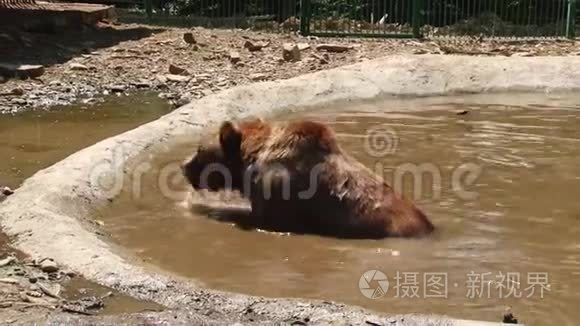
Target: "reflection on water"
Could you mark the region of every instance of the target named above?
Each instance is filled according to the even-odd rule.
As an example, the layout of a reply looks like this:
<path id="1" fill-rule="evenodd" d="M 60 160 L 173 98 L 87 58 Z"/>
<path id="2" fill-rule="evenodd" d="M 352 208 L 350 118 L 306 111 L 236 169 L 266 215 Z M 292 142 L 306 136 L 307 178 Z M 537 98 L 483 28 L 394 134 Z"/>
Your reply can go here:
<path id="1" fill-rule="evenodd" d="M 15 115 L 0 115 L 0 185 L 6 185 L 15 188 L 25 179 L 40 169 L 45 168 L 63 159 L 67 156 L 85 147 L 93 144 L 103 139 L 136 127 L 146 122 L 151 121 L 170 111 L 170 106 L 153 94 L 127 97 L 112 97 L 107 99 L 102 103 L 89 107 L 78 106 L 57 107 L 49 111 L 41 111 L 27 112 Z"/>
<path id="2" fill-rule="evenodd" d="M 431 217 L 439 230 L 432 237 L 418 240 L 388 239 L 377 241 L 351 241 L 311 236 L 287 236 L 262 232 L 245 231 L 191 212 L 160 195 L 158 174 L 161 167 L 191 154 L 196 144 L 186 141 L 169 147 L 152 161 L 155 168 L 145 174 L 143 186 L 148 190 L 141 199 L 136 199 L 127 192 L 101 217 L 116 241 L 133 249 L 143 258 L 174 272 L 201 280 L 210 287 L 259 295 L 318 298 L 343 302 L 391 313 L 438 313 L 463 318 L 498 321 L 507 306 L 512 306 L 517 318 L 529 325 L 553 324 L 572 325 L 580 318 L 580 279 L 580 203 L 578 196 L 580 185 L 580 95 L 506 95 L 449 97 L 429 99 L 392 99 L 309 110 L 304 116 L 326 122 L 335 129 L 344 148 L 371 168 L 380 163 L 385 169 L 385 178 L 391 182 L 401 166 L 426 166 L 430 168 L 418 190 L 413 178 L 406 177 L 399 186 L 408 196 L 418 196 L 418 203 Z M 394 151 L 382 157 L 368 155 L 366 130 L 377 125 L 387 126 L 396 133 L 397 141 Z M 374 300 L 368 299 L 359 292 L 359 280 L 364 271 L 377 268 L 389 277 L 389 287 L 384 297 Z M 445 297 L 432 296 L 436 272 L 446 277 Z M 466 165 L 481 168 L 472 180 L 456 178 L 458 168 Z M 466 191 L 477 196 L 467 199 L 461 194 Z M 540 292 L 541 285 L 545 285 L 543 299 Z M 456 114 L 467 109 L 468 114 Z"/>

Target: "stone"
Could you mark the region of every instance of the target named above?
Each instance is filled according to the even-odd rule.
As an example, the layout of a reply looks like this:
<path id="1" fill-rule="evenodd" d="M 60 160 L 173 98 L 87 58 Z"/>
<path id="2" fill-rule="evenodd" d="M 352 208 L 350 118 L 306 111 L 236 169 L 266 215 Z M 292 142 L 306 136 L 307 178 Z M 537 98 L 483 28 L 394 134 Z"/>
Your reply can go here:
<path id="1" fill-rule="evenodd" d="M 134 82 L 131 84 L 137 88 L 151 88 L 151 83 L 149 81 L 145 80 L 141 80 Z"/>
<path id="2" fill-rule="evenodd" d="M 11 188 L 7 187 L 0 187 L 1 191 L 2 194 L 6 196 L 10 196 L 10 195 L 14 194 L 14 192 Z"/>
<path id="3" fill-rule="evenodd" d="M 173 64 L 170 64 L 169 67 L 169 73 L 173 75 L 190 75 L 190 73 L 184 68 L 177 66 Z"/>
<path id="4" fill-rule="evenodd" d="M 330 62 L 330 58 L 328 54 L 326 53 L 325 52 L 322 56 L 315 53 L 313 53 L 312 56 L 317 59 L 318 59 L 320 64 L 328 64 Z"/>
<path id="5" fill-rule="evenodd" d="M 262 81 L 267 79 L 269 77 L 265 74 L 259 73 L 255 73 L 253 74 L 252 74 L 248 77 L 253 81 Z"/>
<path id="6" fill-rule="evenodd" d="M 20 96 L 24 95 L 25 92 L 24 89 L 20 88 L 21 87 L 17 87 L 6 93 L 1 93 L 0 95 L 7 95 Z"/>
<path id="7" fill-rule="evenodd" d="M 16 70 L 17 76 L 21 78 L 37 78 L 43 75 L 45 71 L 45 68 L 41 65 L 20 65 Z"/>
<path id="8" fill-rule="evenodd" d="M 298 43 L 297 45 L 300 51 L 302 51 L 306 50 L 310 48 L 310 44 L 306 43 Z"/>
<path id="9" fill-rule="evenodd" d="M 283 58 L 285 61 L 292 62 L 296 62 L 301 60 L 301 54 L 299 49 L 297 45 L 291 44 L 286 42 L 283 46 Z"/>
<path id="10" fill-rule="evenodd" d="M 176 82 L 186 82 L 190 80 L 190 78 L 189 76 L 170 74 L 166 75 L 165 74 L 165 78 L 169 81 Z"/>
<path id="11" fill-rule="evenodd" d="M 41 261 L 40 266 L 41 270 L 44 272 L 48 273 L 52 273 L 58 271 L 58 266 L 54 260 L 48 258 Z"/>
<path id="12" fill-rule="evenodd" d="M 231 51 L 229 54 L 229 59 L 232 64 L 236 64 L 241 61 L 241 58 L 239 53 L 235 51 Z"/>
<path id="13" fill-rule="evenodd" d="M 186 43 L 191 44 L 196 44 L 197 42 L 193 34 L 194 33 L 188 32 L 183 34 L 183 39 Z"/>
<path id="14" fill-rule="evenodd" d="M 117 93 L 121 93 L 125 91 L 126 87 L 123 85 L 112 85 L 108 87 L 111 92 Z"/>
<path id="15" fill-rule="evenodd" d="M 300 25 L 300 19 L 297 18 L 293 16 L 294 17 L 290 17 L 284 21 L 281 25 L 282 29 L 286 31 L 296 31 L 299 29 Z"/>
<path id="16" fill-rule="evenodd" d="M 315 47 L 319 51 L 324 51 L 336 53 L 340 53 L 345 52 L 352 49 L 353 47 L 348 45 L 332 44 L 320 44 Z"/>
<path id="17" fill-rule="evenodd" d="M 248 49 L 250 52 L 254 52 L 262 50 L 262 48 L 263 48 L 269 45 L 269 43 L 257 42 L 255 43 L 250 40 L 247 40 L 244 44 L 244 48 Z"/>
<path id="18" fill-rule="evenodd" d="M 77 71 L 85 71 L 90 70 L 88 69 L 90 68 L 85 65 L 77 63 L 73 63 L 69 65 L 70 70 Z"/>
<path id="19" fill-rule="evenodd" d="M 13 263 L 17 262 L 17 261 L 16 257 L 12 256 L 9 256 L 1 260 L 0 261 L 0 267 L 8 266 L 9 265 Z"/>

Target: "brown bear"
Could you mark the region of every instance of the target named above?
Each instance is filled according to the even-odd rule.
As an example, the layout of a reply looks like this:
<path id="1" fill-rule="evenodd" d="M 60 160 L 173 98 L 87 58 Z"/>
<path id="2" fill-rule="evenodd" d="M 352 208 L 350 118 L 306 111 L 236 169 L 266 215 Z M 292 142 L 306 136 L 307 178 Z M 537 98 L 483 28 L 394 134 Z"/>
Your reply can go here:
<path id="1" fill-rule="evenodd" d="M 430 234 L 435 228 L 425 214 L 410 201 L 391 187 L 369 169 L 351 157 L 341 149 L 332 130 L 324 124 L 306 120 L 272 123 L 257 119 L 236 123 L 229 121 L 222 123 L 219 132 L 219 144 L 201 145 L 194 156 L 183 165 L 184 175 L 194 190 L 222 191 L 226 189 L 238 191 L 251 202 L 251 213 L 239 223 L 271 231 L 321 235 L 348 238 L 416 237 Z"/>

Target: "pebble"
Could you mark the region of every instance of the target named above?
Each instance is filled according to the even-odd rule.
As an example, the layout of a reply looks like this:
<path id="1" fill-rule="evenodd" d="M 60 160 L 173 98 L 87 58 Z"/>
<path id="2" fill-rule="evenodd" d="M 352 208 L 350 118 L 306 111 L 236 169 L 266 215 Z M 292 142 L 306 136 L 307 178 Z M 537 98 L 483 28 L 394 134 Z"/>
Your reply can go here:
<path id="1" fill-rule="evenodd" d="M 89 70 L 89 67 L 86 66 L 82 64 L 77 63 L 74 63 L 70 64 L 70 70 L 77 71 L 84 71 Z"/>
<path id="2" fill-rule="evenodd" d="M 109 90 L 115 93 L 121 93 L 125 91 L 126 87 L 123 85 L 111 85 L 110 87 L 109 85 Z"/>
<path id="3" fill-rule="evenodd" d="M 170 64 L 168 70 L 170 74 L 177 75 L 190 75 L 190 74 L 186 69 L 173 64 Z"/>
<path id="4" fill-rule="evenodd" d="M 0 187 L 1 191 L 1 195 L 2 194 L 5 196 L 9 196 L 13 194 L 14 194 L 14 192 L 11 188 L 7 187 Z"/>
<path id="5" fill-rule="evenodd" d="M 301 59 L 301 53 L 298 46 L 293 44 L 287 43 L 283 45 L 283 51 L 282 56 L 284 60 L 290 62 L 290 61 L 295 62 L 300 61 Z"/>
<path id="6" fill-rule="evenodd" d="M 58 271 L 58 265 L 51 259 L 45 259 L 40 263 L 40 267 L 42 271 L 48 273 L 52 273 Z"/>
<path id="7" fill-rule="evenodd" d="M 234 64 L 236 64 L 240 62 L 241 58 L 239 52 L 233 51 L 232 50 L 229 54 L 229 58 L 231 63 Z"/>
<path id="8" fill-rule="evenodd" d="M 193 34 L 194 33 L 188 32 L 183 34 L 183 40 L 188 44 L 196 44 L 197 42 Z"/>
<path id="9" fill-rule="evenodd" d="M 267 79 L 268 77 L 268 75 L 259 73 L 254 73 L 249 76 L 250 79 L 254 81 L 262 81 Z"/>

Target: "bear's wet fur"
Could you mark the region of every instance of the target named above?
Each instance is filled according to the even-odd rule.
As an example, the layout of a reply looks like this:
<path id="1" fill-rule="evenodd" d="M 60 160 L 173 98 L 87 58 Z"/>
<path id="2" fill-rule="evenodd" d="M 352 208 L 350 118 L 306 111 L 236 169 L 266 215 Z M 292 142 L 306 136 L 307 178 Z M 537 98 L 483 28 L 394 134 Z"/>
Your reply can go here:
<path id="1" fill-rule="evenodd" d="M 237 122 L 227 121 L 223 123 L 219 131 L 219 144 L 201 145 L 194 156 L 182 166 L 186 178 L 195 190 L 205 189 L 211 191 L 232 190 L 241 192 L 251 203 L 251 214 L 240 218 L 239 224 L 272 231 L 322 235 L 343 238 L 417 237 L 427 235 L 434 231 L 434 227 L 425 214 L 412 202 L 400 194 L 369 169 L 342 150 L 332 130 L 324 124 L 306 120 L 270 123 L 260 119 Z"/>

